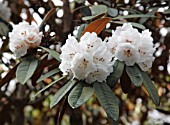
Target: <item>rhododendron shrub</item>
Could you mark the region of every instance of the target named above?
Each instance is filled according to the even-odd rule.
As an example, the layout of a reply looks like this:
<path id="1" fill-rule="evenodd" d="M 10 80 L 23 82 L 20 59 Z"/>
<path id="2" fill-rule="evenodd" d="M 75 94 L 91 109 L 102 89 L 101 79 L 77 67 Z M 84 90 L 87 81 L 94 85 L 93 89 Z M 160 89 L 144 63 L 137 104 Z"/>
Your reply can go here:
<path id="1" fill-rule="evenodd" d="M 48 26 L 46 24 L 52 15 L 56 12 L 56 7 L 47 13 L 39 26 L 24 21 L 17 24 L 13 23 L 9 23 L 12 28 L 6 37 L 0 40 L 3 42 L 7 39 L 7 46 L 2 45 L 2 49 L 7 48 L 12 57 L 17 63 L 5 77 L 0 81 L 0 85 L 4 85 L 12 79 L 16 77 L 16 81 L 32 89 L 32 91 L 39 91 L 30 95 L 32 101 L 41 93 L 45 91 L 49 92 L 53 97 L 50 96 L 50 103 L 48 106 L 51 108 L 62 103 L 63 106 L 68 105 L 74 109 L 79 107 L 86 103 L 89 99 L 94 97 L 98 99 L 99 102 L 106 112 L 107 116 L 113 123 L 118 122 L 120 111 L 121 110 L 120 105 L 121 100 L 117 97 L 119 93 L 115 90 L 117 86 L 126 94 L 130 91 L 132 86 L 134 90 L 136 86 L 141 89 L 150 96 L 156 106 L 160 104 L 157 90 L 146 71 L 151 71 L 152 65 L 155 59 L 154 55 L 156 48 L 153 43 L 152 32 L 144 27 L 140 24 L 120 21 L 118 25 L 113 28 L 108 29 L 109 25 L 114 22 L 115 19 L 121 19 L 125 17 L 118 16 L 114 18 L 110 17 L 114 14 L 109 12 L 110 9 L 103 5 L 95 5 L 90 8 L 94 15 L 83 17 L 85 25 L 83 24 L 76 29 L 76 32 L 69 32 L 64 34 L 59 41 L 59 35 L 57 35 L 53 32 L 49 32 Z M 6 7 L 6 3 L 2 6 L 0 2 L 0 17 L 6 21 L 9 20 L 10 15 L 10 9 Z M 139 14 L 137 15 L 130 15 L 135 18 L 138 17 L 150 18 L 150 15 Z M 102 13 L 94 10 L 95 7 L 102 7 Z M 36 87 L 38 83 L 45 83 L 42 88 Z M 4 11 L 8 12 L 8 14 L 4 16 Z M 134 26 L 138 26 L 138 28 L 134 28 Z M 53 86 L 51 90 L 48 88 Z M 60 44 L 56 45 L 58 41 Z"/>

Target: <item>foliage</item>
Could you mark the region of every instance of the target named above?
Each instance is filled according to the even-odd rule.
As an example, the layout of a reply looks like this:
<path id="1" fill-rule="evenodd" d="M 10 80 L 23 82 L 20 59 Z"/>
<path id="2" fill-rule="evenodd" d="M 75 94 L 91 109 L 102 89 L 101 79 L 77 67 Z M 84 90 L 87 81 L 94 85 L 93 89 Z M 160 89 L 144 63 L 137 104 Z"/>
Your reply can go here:
<path id="1" fill-rule="evenodd" d="M 170 47 L 169 42 L 170 38 L 170 34 L 167 29 L 170 27 L 169 18 L 169 9 L 166 9 L 170 2 L 166 0 L 162 1 L 140 1 L 133 0 L 126 3 L 126 1 L 88 0 L 76 0 L 72 2 L 67 1 L 62 1 L 63 5 L 54 5 L 57 3 L 50 0 L 46 2 L 39 0 L 35 1 L 29 0 L 13 1 L 7 0 L 12 14 L 10 21 L 6 20 L 0 19 L 0 36 L 3 41 L 0 52 L 0 84 L 1 88 L 0 95 L 0 125 L 5 123 L 17 125 L 28 124 L 47 124 L 51 125 L 58 124 L 67 125 L 82 124 L 90 125 L 97 124 L 104 124 L 108 125 L 112 124 L 116 121 L 121 124 L 131 124 L 135 121 L 141 124 L 151 124 L 148 116 L 148 112 L 155 108 L 160 112 L 166 114 L 170 114 L 169 103 L 170 86 L 169 67 L 169 51 Z M 151 69 L 148 73 L 141 71 L 137 65 L 131 66 L 126 66 L 122 61 L 116 61 L 113 67 L 113 71 L 104 83 L 94 82 L 91 86 L 83 81 L 73 80 L 66 76 L 62 76 L 62 73 L 57 69 L 61 61 L 59 57 L 60 53 L 60 45 L 64 45 L 69 33 L 73 34 L 79 39 L 86 32 L 95 32 L 103 39 L 108 36 L 111 36 L 111 30 L 125 22 L 131 22 L 132 25 L 140 30 L 147 29 L 151 30 L 154 43 L 157 48 L 155 54 L 156 58 Z M 27 54 L 21 59 L 16 59 L 12 54 L 8 47 L 9 38 L 7 34 L 12 30 L 10 22 L 17 24 L 23 20 L 25 20 L 30 23 L 38 23 L 43 35 L 41 46 L 37 48 L 30 49 Z M 65 13 L 61 17 L 57 14 L 62 11 Z M 35 15 L 39 15 L 40 23 Z M 163 30 L 168 31 L 163 35 Z M 149 95 L 153 102 L 148 99 Z M 163 8 L 164 12 L 160 11 Z M 12 85 L 12 90 L 9 89 Z M 42 8 L 45 12 L 41 11 Z"/>

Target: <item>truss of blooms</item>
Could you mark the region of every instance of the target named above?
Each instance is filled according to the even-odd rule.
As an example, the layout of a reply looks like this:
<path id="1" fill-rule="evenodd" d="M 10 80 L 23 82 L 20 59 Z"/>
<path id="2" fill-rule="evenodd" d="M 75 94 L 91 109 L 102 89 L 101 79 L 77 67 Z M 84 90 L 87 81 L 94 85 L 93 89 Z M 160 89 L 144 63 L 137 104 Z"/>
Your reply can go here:
<path id="1" fill-rule="evenodd" d="M 107 43 L 106 42 L 101 40 L 101 38 L 97 37 L 97 34 L 93 32 L 92 33 L 86 32 L 81 38 L 79 43 L 74 36 L 68 36 L 70 37 L 66 40 L 66 44 L 62 46 L 61 51 L 62 52 L 60 56 L 60 57 L 62 61 L 59 67 L 61 71 L 62 71 L 64 75 L 72 75 L 73 77 L 78 79 L 81 80 L 86 79 L 84 80 L 88 83 L 91 83 L 97 80 L 98 82 L 106 81 L 107 76 L 113 71 L 113 55 L 109 50 L 107 47 Z"/>
<path id="2" fill-rule="evenodd" d="M 129 23 L 123 23 L 125 24 L 121 27 L 117 27 L 115 31 L 112 32 L 112 36 L 109 39 L 107 43 L 108 47 L 112 53 L 114 57 L 120 61 L 124 61 L 127 66 L 132 66 L 136 63 L 138 64 L 142 71 L 148 71 L 151 67 L 154 60 L 153 53 L 155 52 L 155 48 L 153 46 L 153 39 L 151 36 L 151 32 L 148 31 L 150 30 L 145 30 L 141 32 L 143 33 L 139 33 L 137 29 L 133 28 L 131 24 Z"/>
<path id="3" fill-rule="evenodd" d="M 70 36 L 66 41 L 66 43 L 61 49 L 61 53 L 60 57 L 62 61 L 62 62 L 59 67 L 61 71 L 62 71 L 64 75 L 72 75 L 74 79 L 75 78 L 79 79 L 80 80 L 85 79 L 86 83 L 91 83 L 97 80 L 97 81 L 101 82 L 106 80 L 107 76 L 113 71 L 113 57 L 116 61 L 117 58 L 120 61 L 124 61 L 127 66 L 133 66 L 134 64 L 138 64 L 142 71 L 148 71 L 151 67 L 154 60 L 153 54 L 155 50 L 153 46 L 153 39 L 151 36 L 151 32 L 148 31 L 150 30 L 145 30 L 141 33 L 139 33 L 137 29 L 134 29 L 130 23 L 126 23 L 121 27 L 117 27 L 115 31 L 113 31 L 112 35 L 109 39 L 108 42 L 102 41 L 99 37 L 98 38 L 96 33 L 92 33 L 86 32 L 81 38 L 79 43 L 74 36 Z"/>
<path id="4" fill-rule="evenodd" d="M 0 18 L 1 18 L 5 20 L 9 20 L 11 15 L 11 10 L 7 5 L 9 4 L 6 2 L 0 2 Z"/>
<path id="5" fill-rule="evenodd" d="M 39 32 L 39 28 L 37 26 L 31 25 L 30 25 L 26 22 L 22 22 L 17 25 L 14 25 L 12 32 L 9 33 L 10 42 L 9 45 L 10 50 L 13 52 L 16 57 L 20 57 L 25 55 L 26 54 L 28 49 L 31 48 L 35 48 L 40 45 L 42 37 L 42 33 Z"/>

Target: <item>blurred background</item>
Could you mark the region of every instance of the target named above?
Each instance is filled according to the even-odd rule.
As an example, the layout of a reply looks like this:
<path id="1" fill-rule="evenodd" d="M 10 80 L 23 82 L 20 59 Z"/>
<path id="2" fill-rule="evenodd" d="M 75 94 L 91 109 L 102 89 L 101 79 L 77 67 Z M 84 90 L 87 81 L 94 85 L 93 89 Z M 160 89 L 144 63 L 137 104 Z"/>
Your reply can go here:
<path id="1" fill-rule="evenodd" d="M 62 82 L 51 87 L 40 95 L 34 100 L 30 102 L 30 97 L 39 90 L 53 81 L 53 80 L 58 78 L 60 74 L 55 74 L 52 76 L 39 83 L 36 83 L 35 77 L 31 78 L 24 87 L 15 80 L 15 67 L 21 60 L 14 57 L 8 48 L 8 41 L 9 43 L 8 32 L 12 31 L 12 26 L 19 23 L 19 22 L 26 21 L 34 25 L 40 25 L 44 17 L 52 8 L 56 8 L 55 12 L 46 23 L 43 28 L 43 35 L 42 45 L 60 52 L 60 48 L 65 42 L 69 34 L 75 35 L 79 39 L 81 32 L 85 26 L 96 19 L 100 18 L 105 15 L 113 18 L 119 16 L 127 16 L 133 14 L 147 14 L 152 16 L 156 16 L 156 18 L 135 18 L 119 19 L 107 24 L 105 30 L 98 35 L 102 38 L 111 35 L 111 30 L 124 23 L 125 22 L 134 22 L 134 26 L 139 29 L 140 33 L 145 28 L 151 30 L 156 50 L 154 55 L 156 58 L 150 71 L 148 72 L 151 78 L 154 82 L 160 97 L 160 106 L 156 107 L 148 96 L 148 95 L 144 87 L 138 88 L 132 85 L 128 86 L 127 94 L 124 94 L 119 84 L 112 90 L 116 94 L 120 101 L 120 115 L 118 123 L 120 125 L 170 125 L 170 7 L 170 0 L 0 0 L 0 80 L 10 71 L 9 77 L 5 81 L 0 83 L 1 88 L 0 91 L 0 125 L 56 125 L 60 122 L 63 125 L 111 125 L 104 110 L 100 105 L 94 94 L 85 104 L 78 108 L 73 110 L 64 99 L 52 109 L 49 108 L 50 100 L 55 93 L 61 86 Z M 37 72 L 45 73 L 58 66 L 58 64 L 49 55 L 45 63 L 42 64 L 43 68 L 35 73 L 34 76 L 39 75 L 42 75 Z M 97 8 L 97 13 L 91 8 L 94 6 L 105 5 L 108 11 L 103 16 L 101 8 Z M 87 20 L 87 16 L 91 16 L 91 18 Z"/>

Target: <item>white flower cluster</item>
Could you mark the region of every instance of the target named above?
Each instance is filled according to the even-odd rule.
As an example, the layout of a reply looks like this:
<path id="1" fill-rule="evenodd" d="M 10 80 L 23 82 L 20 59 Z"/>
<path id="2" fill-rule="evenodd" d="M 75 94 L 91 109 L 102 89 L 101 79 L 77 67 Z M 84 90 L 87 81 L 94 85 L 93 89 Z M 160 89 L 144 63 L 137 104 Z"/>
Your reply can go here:
<path id="1" fill-rule="evenodd" d="M 7 21 L 8 20 L 10 19 L 11 13 L 11 9 L 6 5 L 9 3 L 6 2 L 2 3 L 4 2 L 0 2 L 0 18 L 2 18 L 2 19 Z"/>
<path id="2" fill-rule="evenodd" d="M 74 36 L 70 36 L 66 41 L 66 44 L 62 46 L 61 51 L 62 52 L 60 56 L 60 57 L 62 61 L 59 67 L 61 71 L 62 71 L 64 75 L 71 75 L 74 77 L 72 78 L 76 78 L 80 80 L 85 79 L 85 80 L 87 83 L 91 83 L 97 80 L 97 81 L 101 82 L 106 80 L 107 76 L 113 71 L 113 55 L 109 50 L 106 42 L 101 40 L 101 38 L 97 37 L 97 34 L 93 32 L 93 33 L 86 32 L 81 38 L 79 43 Z"/>
<path id="3" fill-rule="evenodd" d="M 39 32 L 39 28 L 36 26 L 30 25 L 26 22 L 22 22 L 17 25 L 14 25 L 12 32 L 9 33 L 10 42 L 9 45 L 10 50 L 13 52 L 16 57 L 20 57 L 26 54 L 27 53 L 27 49 L 31 48 L 35 48 L 40 45 L 42 37 L 42 33 Z"/>
<path id="4" fill-rule="evenodd" d="M 108 47 L 114 56 L 114 57 L 120 61 L 124 61 L 127 66 L 132 66 L 136 63 L 138 64 L 142 71 L 148 71 L 151 67 L 154 60 L 153 54 L 155 50 L 155 49 L 153 46 L 153 39 L 151 36 L 151 32 L 148 31 L 150 30 L 145 30 L 141 32 L 143 33 L 139 33 L 137 29 L 134 29 L 130 23 L 126 23 L 121 27 L 117 27 L 116 30 L 112 32 L 112 37 L 110 37 L 107 43 Z"/>

